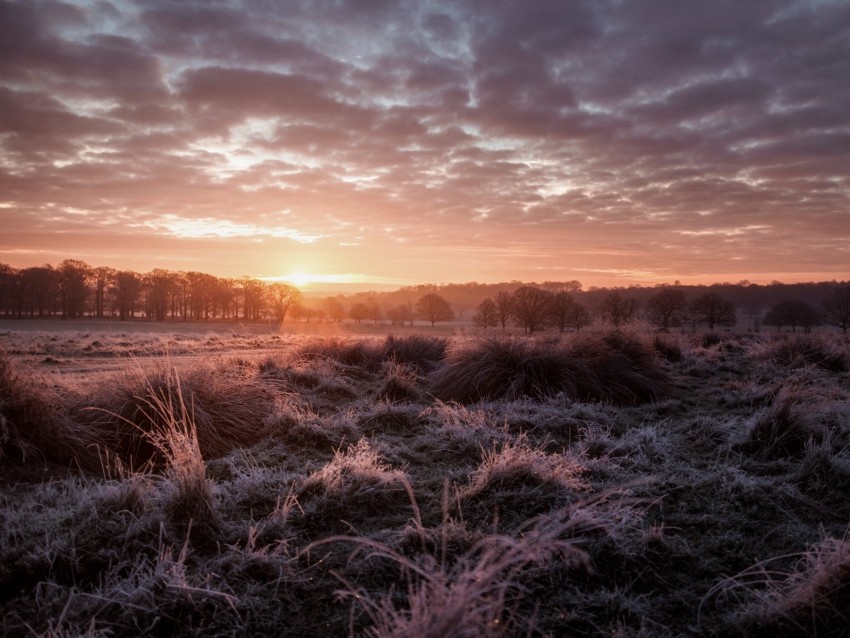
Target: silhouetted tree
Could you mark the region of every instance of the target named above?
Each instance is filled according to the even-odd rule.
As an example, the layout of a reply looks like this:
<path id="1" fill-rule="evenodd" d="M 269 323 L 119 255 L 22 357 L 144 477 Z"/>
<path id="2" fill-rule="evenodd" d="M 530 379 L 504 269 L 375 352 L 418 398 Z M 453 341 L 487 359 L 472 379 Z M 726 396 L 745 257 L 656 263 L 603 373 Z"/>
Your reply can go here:
<path id="1" fill-rule="evenodd" d="M 662 330 L 667 331 L 671 327 L 680 325 L 687 308 L 686 294 L 682 291 L 670 288 L 665 288 L 648 300 L 647 306 L 651 320 L 659 326 Z"/>
<path id="2" fill-rule="evenodd" d="M 710 330 L 714 329 L 715 325 L 732 326 L 736 321 L 736 310 L 734 304 L 724 299 L 717 293 L 712 291 L 706 293 L 695 299 L 689 307 L 689 311 L 691 315 L 691 320 L 697 324 L 707 323 Z"/>
<path id="3" fill-rule="evenodd" d="M 84 262 L 77 260 L 64 260 L 57 268 L 59 275 L 59 289 L 62 307 L 62 318 L 77 318 L 83 316 L 88 295 L 88 284 L 91 277 L 92 270 L 90 266 Z"/>
<path id="4" fill-rule="evenodd" d="M 280 282 L 276 282 L 269 285 L 267 289 L 273 311 L 277 320 L 282 323 L 284 322 L 288 311 L 292 305 L 301 300 L 302 296 L 301 292 L 293 286 Z"/>
<path id="5" fill-rule="evenodd" d="M 345 310 L 340 300 L 335 297 L 326 297 L 322 303 L 322 307 L 328 318 L 332 321 L 338 323 L 342 322 L 345 316 Z"/>
<path id="6" fill-rule="evenodd" d="M 49 265 L 32 267 L 21 270 L 18 275 L 23 296 L 24 311 L 31 316 L 36 315 L 40 317 L 50 314 L 55 314 L 55 300 L 57 295 L 58 279 L 58 273 Z"/>
<path id="7" fill-rule="evenodd" d="M 358 324 L 368 317 L 369 310 L 364 302 L 359 301 L 352 304 L 349 310 L 349 317 Z"/>
<path id="8" fill-rule="evenodd" d="M 148 315 L 158 321 L 164 321 L 168 312 L 170 297 L 173 292 L 175 284 L 175 274 L 164 269 L 155 269 L 143 277 L 147 289 L 148 303 Z"/>
<path id="9" fill-rule="evenodd" d="M 591 323 L 593 319 L 593 316 L 589 309 L 579 303 L 575 303 L 572 308 L 569 318 L 570 324 L 577 332 Z"/>
<path id="10" fill-rule="evenodd" d="M 794 333 L 797 327 L 802 327 L 805 332 L 810 332 L 812 327 L 817 321 L 817 314 L 813 308 L 808 304 L 802 301 L 796 300 L 787 300 L 779 303 L 772 307 L 765 317 L 763 322 L 767 325 L 776 326 L 779 331 L 784 326 L 790 327 Z"/>
<path id="11" fill-rule="evenodd" d="M 563 333 L 570 322 L 574 307 L 576 303 L 571 294 L 565 291 L 561 291 L 555 293 L 550 300 L 549 313 L 550 322 L 555 326 Z"/>
<path id="12" fill-rule="evenodd" d="M 379 303 L 375 297 L 368 297 L 365 302 L 366 314 L 365 318 L 370 319 L 376 324 L 383 319 L 383 312 Z"/>
<path id="13" fill-rule="evenodd" d="M 602 316 L 617 328 L 623 324 L 632 321 L 635 317 L 638 307 L 638 303 L 634 298 L 625 297 L 618 291 L 612 291 L 604 298 L 601 308 Z"/>
<path id="14" fill-rule="evenodd" d="M 546 327 L 550 312 L 552 300 L 554 296 L 551 292 L 532 286 L 522 286 L 512 293 L 512 314 L 514 321 L 528 333 L 544 329 Z"/>
<path id="15" fill-rule="evenodd" d="M 508 291 L 500 291 L 495 295 L 494 303 L 496 307 L 497 319 L 503 331 L 506 329 L 508 323 L 511 319 L 513 314 L 513 297 Z"/>
<path id="16" fill-rule="evenodd" d="M 428 293 L 420 298 L 416 305 L 416 312 L 418 317 L 431 323 L 432 328 L 437 321 L 448 321 L 455 318 L 455 314 L 449 302 L 439 295 L 435 293 Z"/>
<path id="17" fill-rule="evenodd" d="M 243 304 L 243 317 L 248 320 L 257 321 L 260 319 L 264 301 L 265 293 L 265 285 L 260 281 L 247 276 L 242 276 L 239 281 L 242 290 Z"/>
<path id="18" fill-rule="evenodd" d="M 92 270 L 92 280 L 94 287 L 94 313 L 95 317 L 102 318 L 104 314 L 106 292 L 115 274 L 115 269 L 108 267 L 97 267 Z"/>
<path id="19" fill-rule="evenodd" d="M 827 324 L 841 329 L 843 334 L 847 333 L 848 327 L 850 327 L 850 283 L 842 283 L 834 289 L 830 296 L 822 303 L 825 309 L 824 320 Z"/>
<path id="20" fill-rule="evenodd" d="M 482 301 L 477 307 L 476 312 L 473 316 L 473 321 L 476 325 L 485 329 L 489 327 L 495 327 L 499 324 L 498 315 L 498 310 L 495 303 L 492 299 L 488 298 Z"/>
<path id="21" fill-rule="evenodd" d="M 114 275 L 113 286 L 111 290 L 112 294 L 115 299 L 119 315 L 119 319 L 123 321 L 134 316 L 136 303 L 141 293 L 143 282 L 141 276 L 134 272 L 130 271 L 119 271 Z"/>

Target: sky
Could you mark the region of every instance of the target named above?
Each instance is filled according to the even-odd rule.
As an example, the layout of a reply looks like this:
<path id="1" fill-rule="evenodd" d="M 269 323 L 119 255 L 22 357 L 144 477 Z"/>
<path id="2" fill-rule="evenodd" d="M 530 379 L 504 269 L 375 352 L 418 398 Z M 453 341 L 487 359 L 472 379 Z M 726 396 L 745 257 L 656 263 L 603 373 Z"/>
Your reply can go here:
<path id="1" fill-rule="evenodd" d="M 850 272 L 850 3 L 846 0 L 314 0 L 108 1 L 0 0 L 0 262 L 19 268 L 70 259 L 141 272 L 162 268 L 232 277 L 247 275 L 379 288 L 421 283 L 577 280 L 588 285 L 841 280 Z"/>

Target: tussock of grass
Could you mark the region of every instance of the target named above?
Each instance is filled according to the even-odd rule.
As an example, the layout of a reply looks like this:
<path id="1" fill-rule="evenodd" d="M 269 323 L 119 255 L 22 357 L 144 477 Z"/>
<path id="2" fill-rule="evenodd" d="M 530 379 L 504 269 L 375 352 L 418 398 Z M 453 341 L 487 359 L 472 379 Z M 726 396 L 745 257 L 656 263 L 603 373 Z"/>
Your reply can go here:
<path id="1" fill-rule="evenodd" d="M 812 440 L 818 438 L 821 434 L 810 427 L 805 420 L 798 412 L 792 400 L 785 398 L 756 417 L 748 432 L 746 441 L 739 447 L 745 452 L 753 455 L 762 460 L 770 460 L 779 458 L 800 457 L 805 453 L 806 447 Z"/>
<path id="2" fill-rule="evenodd" d="M 796 564 L 789 572 L 778 567 L 790 557 L 784 556 L 762 562 L 722 582 L 710 592 L 710 596 L 716 596 L 720 601 L 735 600 L 739 604 L 729 620 L 729 626 L 742 635 L 805 636 L 844 636 L 850 621 L 850 540 L 827 538 L 800 555 Z"/>
<path id="3" fill-rule="evenodd" d="M 502 337 L 485 339 L 457 348 L 449 353 L 446 364 L 434 372 L 429 392 L 441 400 L 468 403 L 484 400 L 514 400 L 525 397 L 540 399 L 562 393 L 575 398 L 584 390 L 592 373 L 581 360 L 568 357 L 558 348 L 540 344 L 527 339 Z"/>
<path id="4" fill-rule="evenodd" d="M 446 355 L 448 344 L 446 339 L 420 335 L 413 335 L 402 337 L 397 337 L 389 335 L 383 346 L 383 357 L 404 364 L 414 367 L 417 372 L 426 373 L 436 368 Z"/>
<path id="5" fill-rule="evenodd" d="M 45 460 L 61 464 L 87 468 L 98 467 L 98 456 L 89 446 L 95 439 L 93 432 L 83 424 L 74 421 L 61 411 L 62 398 L 44 383 L 38 383 L 32 375 L 18 372 L 5 354 L 0 353 L 0 462 L 13 462 L 26 464 Z"/>
<path id="6" fill-rule="evenodd" d="M 308 360 L 317 359 L 328 359 L 349 367 L 361 369 L 370 372 L 375 372 L 379 369 L 380 363 L 383 359 L 383 349 L 376 342 L 372 341 L 332 338 L 327 338 L 313 341 L 301 347 L 297 352 L 297 356 Z"/>
<path id="7" fill-rule="evenodd" d="M 358 523 L 372 522 L 387 514 L 392 515 L 407 502 L 407 492 L 405 486 L 408 480 L 403 471 L 394 469 L 385 464 L 364 438 L 344 452 L 338 451 L 327 465 L 304 480 L 294 493 L 300 509 L 296 524 L 312 537 L 334 531 L 341 532 Z"/>
<path id="8" fill-rule="evenodd" d="M 516 443 L 505 444 L 498 450 L 485 451 L 480 466 L 469 476 L 469 483 L 458 490 L 457 502 L 467 520 L 498 521 L 509 526 L 562 506 L 589 487 L 582 477 L 586 470 L 576 459 L 564 454 L 547 454 L 530 446 L 521 438 Z"/>
<path id="9" fill-rule="evenodd" d="M 654 400 L 666 391 L 667 376 L 661 369 L 652 352 L 639 341 L 615 332 L 608 335 L 578 338 L 566 344 L 547 344 L 519 338 L 490 338 L 457 348 L 448 355 L 446 364 L 432 375 L 431 393 L 441 400 L 468 403 L 483 400 L 514 400 L 525 397 L 541 399 L 561 394 L 572 399 L 587 401 L 607 401 L 618 404 L 632 404 Z"/>
<path id="10" fill-rule="evenodd" d="M 832 372 L 845 372 L 848 368 L 848 358 L 846 353 L 820 337 L 813 335 L 792 335 L 776 340 L 767 347 L 765 353 L 768 359 L 779 365 L 794 369 L 806 366 L 814 366 Z"/>
<path id="11" fill-rule="evenodd" d="M 383 369 L 383 380 L 376 393 L 377 399 L 393 402 L 417 401 L 423 399 L 423 392 L 418 386 L 417 372 L 408 364 L 400 363 L 394 360 L 384 362 Z"/>
<path id="12" fill-rule="evenodd" d="M 103 447 L 113 452 L 126 462 L 137 467 L 152 459 L 161 460 L 161 450 L 153 441 L 169 427 L 170 413 L 157 408 L 184 405 L 191 413 L 201 453 L 205 458 L 217 458 L 237 447 L 249 445 L 263 437 L 263 421 L 274 406 L 274 397 L 268 389 L 240 375 L 206 366 L 199 366 L 183 374 L 179 381 L 173 368 L 162 366 L 152 369 L 138 369 L 123 376 L 118 383 L 105 388 L 95 406 L 83 406 L 76 412 L 76 419 L 85 420 L 98 431 Z"/>

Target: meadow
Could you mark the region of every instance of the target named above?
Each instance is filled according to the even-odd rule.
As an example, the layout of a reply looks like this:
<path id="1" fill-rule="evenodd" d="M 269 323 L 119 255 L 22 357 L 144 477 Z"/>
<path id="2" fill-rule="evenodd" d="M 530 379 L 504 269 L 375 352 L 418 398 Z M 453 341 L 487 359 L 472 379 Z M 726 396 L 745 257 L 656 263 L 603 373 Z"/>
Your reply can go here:
<path id="1" fill-rule="evenodd" d="M 231 635 L 421 637 L 536 636 L 846 636 L 850 610 L 850 341 L 840 335 L 667 333 L 599 328 L 564 335 L 398 331 L 394 334 L 282 333 L 269 329 L 99 330 L 88 323 L 59 330 L 5 323 L 0 331 L 0 634 L 42 636 Z"/>

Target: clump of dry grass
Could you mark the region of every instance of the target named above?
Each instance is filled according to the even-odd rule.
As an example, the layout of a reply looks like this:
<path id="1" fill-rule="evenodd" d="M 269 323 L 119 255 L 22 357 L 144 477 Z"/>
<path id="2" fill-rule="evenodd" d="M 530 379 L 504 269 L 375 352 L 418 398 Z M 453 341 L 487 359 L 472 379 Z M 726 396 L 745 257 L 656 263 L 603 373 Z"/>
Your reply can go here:
<path id="1" fill-rule="evenodd" d="M 414 367 L 417 372 L 426 373 L 436 368 L 446 355 L 448 344 L 446 339 L 422 335 L 413 335 L 402 337 L 397 337 L 390 335 L 386 339 L 383 345 L 383 357 L 404 364 Z"/>
<path id="2" fill-rule="evenodd" d="M 765 356 L 776 364 L 793 369 L 808 366 L 814 366 L 832 372 L 845 372 L 848 368 L 848 362 L 847 353 L 841 350 L 833 343 L 814 335 L 797 334 L 778 339 L 771 343 L 765 350 Z"/>
<path id="3" fill-rule="evenodd" d="M 551 344 L 519 338 L 489 338 L 458 347 L 448 355 L 446 364 L 432 374 L 431 394 L 444 401 L 473 402 L 483 400 L 514 400 L 524 397 L 541 399 L 562 394 L 569 398 L 587 401 L 601 400 L 619 404 L 631 404 L 654 400 L 665 392 L 667 378 L 651 350 L 636 339 L 616 333 L 578 338 L 566 344 Z"/>
<path id="4" fill-rule="evenodd" d="M 423 393 L 418 386 L 416 370 L 409 364 L 401 363 L 390 359 L 383 364 L 383 380 L 376 393 L 377 399 L 394 402 L 417 401 L 422 399 Z"/>
<path id="5" fill-rule="evenodd" d="M 383 462 L 378 454 L 364 438 L 345 451 L 337 451 L 332 460 L 319 470 L 306 478 L 294 492 L 300 510 L 295 518 L 297 524 L 312 538 L 334 531 L 339 532 L 349 529 L 349 525 L 359 523 L 373 523 L 388 514 L 392 515 L 406 502 L 408 479 L 403 471 L 392 468 Z"/>
<path id="6" fill-rule="evenodd" d="M 713 599 L 724 605 L 731 600 L 738 603 L 738 608 L 730 615 L 729 626 L 738 635 L 805 636 L 844 636 L 850 621 L 850 540 L 827 538 L 800 554 L 794 567 L 788 571 L 772 565 L 786 562 L 795 556 L 783 556 L 763 561 L 732 577 L 724 580 L 712 589 L 706 597 L 706 601 Z"/>
<path id="7" fill-rule="evenodd" d="M 741 450 L 762 460 L 793 457 L 800 457 L 805 453 L 806 447 L 811 441 L 820 439 L 822 434 L 810 426 L 798 411 L 792 399 L 788 397 L 779 399 L 773 406 L 757 415 L 747 433 L 747 440 L 739 446 Z"/>
<path id="8" fill-rule="evenodd" d="M 166 462 L 165 501 L 165 512 L 181 533 L 203 542 L 212 541 L 220 530 L 220 521 L 215 508 L 211 482 L 207 479 L 205 463 L 200 448 L 194 409 L 184 395 L 180 379 L 172 370 L 165 378 L 169 392 L 163 394 L 150 387 L 142 409 L 146 417 L 159 426 L 146 431 L 146 437 Z"/>
<path id="9" fill-rule="evenodd" d="M 524 437 L 520 437 L 517 441 L 503 444 L 500 449 L 485 451 L 479 467 L 470 475 L 468 484 L 459 488 L 456 501 L 466 517 L 486 521 L 494 520 L 509 526 L 562 506 L 589 487 L 582 477 L 586 469 L 576 459 L 566 454 L 547 454 L 539 449 L 530 447 Z"/>
<path id="10" fill-rule="evenodd" d="M 520 338 L 493 337 L 472 342 L 458 347 L 448 354 L 446 364 L 433 373 L 430 392 L 442 401 L 453 401 L 468 403 L 484 400 L 515 400 L 523 397 L 542 398 L 563 393 L 574 398 L 584 393 L 591 371 L 581 360 L 569 357 L 559 348 Z"/>
<path id="11" fill-rule="evenodd" d="M 20 374 L 5 353 L 0 353 L 0 461 L 7 462 L 28 463 L 38 460 L 45 460 L 66 465 L 73 465 L 90 469 L 99 465 L 97 454 L 90 446 L 95 440 L 94 433 L 84 424 L 72 420 L 64 411 L 64 401 L 56 390 L 35 379 L 32 374 Z"/>
<path id="12" fill-rule="evenodd" d="M 99 433 L 103 446 L 128 463 L 138 466 L 152 459 L 161 460 L 161 451 L 152 441 L 169 426 L 169 414 L 152 406 L 179 406 L 183 401 L 191 412 L 201 453 L 208 459 L 222 456 L 234 448 L 249 445 L 263 437 L 263 421 L 272 410 L 275 402 L 273 393 L 265 386 L 237 373 L 202 365 L 185 372 L 179 380 L 173 367 L 166 364 L 152 369 L 137 368 L 121 376 L 116 383 L 104 388 L 93 405 L 80 406 L 75 413 L 77 419 L 84 420 Z"/>
<path id="13" fill-rule="evenodd" d="M 571 355 L 580 359 L 589 366 L 595 378 L 595 383 L 590 385 L 591 398 L 606 401 L 620 405 L 638 404 L 653 401 L 665 395 L 668 391 L 668 376 L 660 365 L 652 348 L 648 346 L 639 338 L 618 331 L 605 334 L 583 336 L 568 343 L 568 350 Z"/>
<path id="14" fill-rule="evenodd" d="M 328 359 L 348 367 L 357 368 L 370 372 L 375 372 L 379 369 L 380 363 L 384 359 L 383 348 L 374 341 L 334 338 L 313 340 L 297 350 L 296 356 L 307 360 L 322 359 Z"/>

